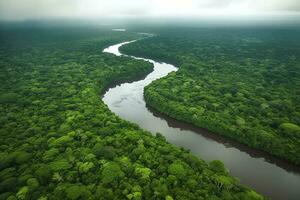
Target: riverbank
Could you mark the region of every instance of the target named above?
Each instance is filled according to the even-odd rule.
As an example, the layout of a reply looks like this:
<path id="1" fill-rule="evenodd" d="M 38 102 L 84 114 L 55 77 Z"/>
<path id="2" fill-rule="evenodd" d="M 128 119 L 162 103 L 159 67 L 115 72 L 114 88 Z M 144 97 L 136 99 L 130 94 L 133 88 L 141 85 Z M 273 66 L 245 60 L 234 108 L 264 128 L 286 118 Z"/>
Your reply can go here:
<path id="1" fill-rule="evenodd" d="M 297 182 L 300 184 L 300 180 L 298 174 L 294 174 L 292 171 L 288 171 L 283 168 L 276 166 L 276 164 L 272 164 L 272 160 L 264 160 L 260 158 L 261 154 L 257 159 L 257 154 L 252 154 L 251 150 L 245 151 L 239 147 L 230 145 L 227 140 L 215 140 L 211 138 L 203 136 L 203 130 L 197 133 L 192 129 L 186 129 L 180 126 L 176 127 L 170 126 L 165 119 L 155 116 L 146 108 L 146 104 L 143 97 L 144 87 L 151 83 L 151 82 L 164 76 L 176 69 L 174 66 L 164 63 L 159 63 L 149 59 L 145 59 L 154 64 L 154 71 L 144 79 L 136 82 L 122 84 L 110 89 L 104 96 L 103 101 L 108 105 L 109 109 L 115 113 L 123 119 L 136 123 L 141 127 L 153 133 L 159 132 L 165 136 L 167 141 L 190 150 L 195 155 L 208 161 L 216 159 L 222 160 L 229 169 L 231 174 L 239 178 L 243 184 L 249 185 L 262 193 L 275 199 L 281 199 L 288 196 L 292 199 L 297 199 L 299 192 L 297 188 Z M 269 184 L 263 184 L 267 179 Z M 290 182 L 296 183 L 291 186 Z"/>

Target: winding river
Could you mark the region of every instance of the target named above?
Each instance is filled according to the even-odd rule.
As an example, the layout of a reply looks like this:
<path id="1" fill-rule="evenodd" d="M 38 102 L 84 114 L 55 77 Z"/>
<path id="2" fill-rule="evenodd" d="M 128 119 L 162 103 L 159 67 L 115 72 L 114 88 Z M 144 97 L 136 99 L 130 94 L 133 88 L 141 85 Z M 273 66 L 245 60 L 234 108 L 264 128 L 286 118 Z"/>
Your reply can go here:
<path id="1" fill-rule="evenodd" d="M 142 128 L 151 132 L 154 134 L 158 132 L 162 133 L 169 142 L 190 150 L 194 154 L 207 161 L 218 159 L 224 162 L 226 166 L 230 171 L 230 174 L 239 178 L 241 183 L 250 187 L 272 199 L 285 200 L 300 200 L 300 168 L 286 162 L 268 155 L 261 151 L 252 149 L 231 140 L 185 123 L 180 122 L 158 113 L 147 107 L 143 97 L 143 91 L 145 86 L 155 80 L 165 76 L 169 73 L 178 69 L 170 64 L 156 62 L 150 59 L 141 58 L 130 56 L 135 59 L 141 59 L 150 62 L 154 65 L 154 70 L 142 80 L 129 83 L 123 83 L 107 90 L 103 97 L 103 101 L 107 104 L 111 111 L 115 113 L 123 119 L 137 124 Z M 130 41 L 114 45 L 103 50 L 103 52 L 111 53 L 117 56 L 127 56 L 119 53 L 119 47 L 135 41 Z"/>

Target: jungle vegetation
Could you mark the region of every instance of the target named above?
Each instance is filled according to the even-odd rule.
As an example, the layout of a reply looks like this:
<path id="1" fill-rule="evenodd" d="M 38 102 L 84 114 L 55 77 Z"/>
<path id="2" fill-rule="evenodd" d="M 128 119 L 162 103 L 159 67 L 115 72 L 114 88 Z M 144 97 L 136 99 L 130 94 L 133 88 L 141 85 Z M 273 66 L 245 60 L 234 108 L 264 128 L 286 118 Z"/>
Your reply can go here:
<path id="1" fill-rule="evenodd" d="M 141 38 L 143 36 L 132 33 L 120 33 L 94 27 L 35 27 L 13 26 L 9 27 L 1 27 L 0 34 L 0 177 L 0 200 L 20 200 L 37 199 L 41 200 L 72 199 L 130 199 L 134 200 L 147 199 L 185 200 L 197 199 L 260 200 L 265 198 L 239 183 L 237 179 L 229 175 L 228 171 L 220 161 L 205 162 L 187 151 L 168 143 L 160 133 L 155 136 L 141 129 L 136 125 L 123 120 L 113 114 L 101 100 L 101 95 L 108 85 L 122 81 L 131 80 L 149 73 L 153 66 L 149 63 L 128 58 L 102 53 L 103 49 L 109 45 L 129 40 Z M 177 81 L 186 81 L 185 77 Z M 293 128 L 290 124 L 284 125 Z"/>
<path id="2" fill-rule="evenodd" d="M 271 154 L 290 161 L 296 164 L 300 165 L 300 32 L 299 28 L 230 28 L 179 28 L 161 29 L 156 36 L 127 45 L 121 48 L 125 53 L 154 59 L 174 64 L 179 67 L 179 71 L 171 73 L 166 77 L 155 81 L 145 88 L 144 96 L 148 105 L 163 113 L 179 120 L 185 121 L 219 134 L 229 137 L 246 145 L 266 151 Z"/>

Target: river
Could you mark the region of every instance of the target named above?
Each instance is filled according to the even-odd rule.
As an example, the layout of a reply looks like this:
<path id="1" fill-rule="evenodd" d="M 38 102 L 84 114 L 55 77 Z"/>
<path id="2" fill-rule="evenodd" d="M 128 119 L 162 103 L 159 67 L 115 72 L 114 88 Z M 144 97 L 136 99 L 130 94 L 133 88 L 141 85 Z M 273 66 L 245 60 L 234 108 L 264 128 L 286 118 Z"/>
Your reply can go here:
<path id="1" fill-rule="evenodd" d="M 169 73 L 178 69 L 170 64 L 157 62 L 150 59 L 140 58 L 129 56 L 135 59 L 141 59 L 153 63 L 155 69 L 143 79 L 135 82 L 121 84 L 107 90 L 103 97 L 103 101 L 108 105 L 109 109 L 123 119 L 137 124 L 142 128 L 151 132 L 154 134 L 158 132 L 165 136 L 169 142 L 189 150 L 194 154 L 207 161 L 216 160 L 221 160 L 229 170 L 230 174 L 238 178 L 241 183 L 250 187 L 262 194 L 275 200 L 300 200 L 300 169 L 296 166 L 271 156 L 264 152 L 250 148 L 244 145 L 239 144 L 231 140 L 186 123 L 180 122 L 158 113 L 147 107 L 143 97 L 143 91 L 145 86 L 155 80 L 165 76 Z M 103 50 L 103 52 L 111 53 L 117 56 L 123 56 L 119 51 L 119 47 L 135 41 L 130 41 L 114 45 Z"/>

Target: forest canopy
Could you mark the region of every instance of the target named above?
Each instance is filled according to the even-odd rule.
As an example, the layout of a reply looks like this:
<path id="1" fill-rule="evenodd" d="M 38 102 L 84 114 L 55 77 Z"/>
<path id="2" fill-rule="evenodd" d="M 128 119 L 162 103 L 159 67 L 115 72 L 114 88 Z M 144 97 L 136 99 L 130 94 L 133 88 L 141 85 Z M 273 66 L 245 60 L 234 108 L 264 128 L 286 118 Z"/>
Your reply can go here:
<path id="1" fill-rule="evenodd" d="M 144 96 L 148 105 L 163 113 L 180 120 L 185 121 L 219 134 L 229 137 L 246 145 L 266 151 L 273 155 L 283 158 L 299 165 L 300 161 L 300 41 L 300 28 L 278 28 L 274 27 L 264 28 L 220 28 L 181 28 L 158 29 L 159 34 L 154 37 L 145 39 L 122 47 L 122 51 L 128 54 L 150 58 L 175 64 L 180 69 L 176 72 L 171 73 L 166 77 L 155 81 L 145 88 Z"/>
<path id="2" fill-rule="evenodd" d="M 229 175 L 223 164 L 216 161 L 209 164 L 186 151 L 167 142 L 161 134 L 153 135 L 126 121 L 122 120 L 110 111 L 101 100 L 101 95 L 108 85 L 129 80 L 146 75 L 151 71 L 153 66 L 149 63 L 128 58 L 102 53 L 103 49 L 109 45 L 129 40 L 141 38 L 143 36 L 133 33 L 120 33 L 94 27 L 36 27 L 26 28 L 20 27 L 1 28 L 0 33 L 0 125 L 0 200 L 31 199 L 47 200 L 64 199 L 78 200 L 83 199 L 171 199 L 231 199 L 242 200 L 253 199 L 260 200 L 264 198 L 252 190 L 239 184 L 238 180 Z"/>

